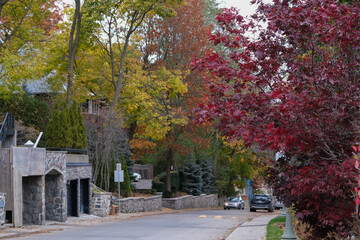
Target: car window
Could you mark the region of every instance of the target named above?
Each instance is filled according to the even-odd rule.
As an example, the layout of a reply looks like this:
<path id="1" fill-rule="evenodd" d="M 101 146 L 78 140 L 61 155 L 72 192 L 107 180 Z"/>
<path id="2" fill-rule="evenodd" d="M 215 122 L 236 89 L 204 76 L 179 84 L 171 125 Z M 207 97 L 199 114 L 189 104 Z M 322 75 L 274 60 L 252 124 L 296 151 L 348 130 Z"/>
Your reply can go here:
<path id="1" fill-rule="evenodd" d="M 238 198 L 234 198 L 230 200 L 233 202 L 236 202 L 240 200 Z"/>

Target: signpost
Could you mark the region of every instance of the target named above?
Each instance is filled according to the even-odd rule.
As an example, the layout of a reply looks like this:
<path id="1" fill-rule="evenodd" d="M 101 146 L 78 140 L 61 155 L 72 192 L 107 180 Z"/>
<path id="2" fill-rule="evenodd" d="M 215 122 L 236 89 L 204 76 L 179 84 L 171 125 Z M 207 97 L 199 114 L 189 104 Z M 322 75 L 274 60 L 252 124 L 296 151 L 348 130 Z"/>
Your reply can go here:
<path id="1" fill-rule="evenodd" d="M 116 169 L 118 169 L 114 171 L 114 181 L 118 183 L 118 210 L 120 214 L 120 183 L 123 182 L 124 182 L 124 172 L 125 171 L 121 170 L 121 163 L 117 163 L 116 165 Z"/>

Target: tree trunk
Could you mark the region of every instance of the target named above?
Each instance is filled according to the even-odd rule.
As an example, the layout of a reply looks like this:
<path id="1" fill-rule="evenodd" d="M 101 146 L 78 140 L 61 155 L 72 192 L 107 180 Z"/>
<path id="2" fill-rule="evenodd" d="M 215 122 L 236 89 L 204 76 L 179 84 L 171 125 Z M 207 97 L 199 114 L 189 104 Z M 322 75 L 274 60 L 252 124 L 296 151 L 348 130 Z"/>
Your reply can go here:
<path id="1" fill-rule="evenodd" d="M 125 42 L 122 53 L 121 54 L 119 70 L 118 75 L 119 73 L 118 78 L 115 85 L 115 91 L 112 104 L 112 108 L 115 109 L 116 109 L 117 103 L 119 99 L 120 95 L 120 92 L 123 86 L 124 76 L 124 72 L 125 58 L 127 54 L 127 51 L 129 43 L 130 38 L 130 34 L 128 34 L 125 40 Z"/>
<path id="2" fill-rule="evenodd" d="M 130 124 L 129 131 L 128 135 L 129 141 L 132 140 L 135 133 L 135 132 L 137 125 L 137 120 L 136 120 Z"/>
<path id="3" fill-rule="evenodd" d="M 173 156 L 172 152 L 173 154 L 171 147 L 170 149 L 169 147 L 168 152 L 166 160 L 166 189 L 167 191 L 171 191 L 171 180 L 170 176 L 171 168 L 172 154 Z"/>
<path id="4" fill-rule="evenodd" d="M 75 60 L 79 39 L 81 24 L 80 0 L 75 0 L 75 11 L 70 33 L 69 40 L 69 59 L 68 74 L 67 79 L 68 77 L 67 92 L 67 97 L 66 101 L 68 106 L 70 106 L 72 102 L 73 91 L 72 90 L 73 86 L 73 82 L 74 70 Z M 74 34 L 75 36 L 75 41 L 74 38 Z"/>

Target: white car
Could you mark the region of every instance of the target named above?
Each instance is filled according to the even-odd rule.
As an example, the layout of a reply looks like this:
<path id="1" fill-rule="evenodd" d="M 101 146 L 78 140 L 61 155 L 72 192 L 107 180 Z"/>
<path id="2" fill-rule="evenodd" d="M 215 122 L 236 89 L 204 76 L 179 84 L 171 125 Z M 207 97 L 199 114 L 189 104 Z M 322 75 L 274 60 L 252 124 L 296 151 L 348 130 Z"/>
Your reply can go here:
<path id="1" fill-rule="evenodd" d="M 133 173 L 134 181 L 137 182 L 140 180 L 141 180 L 141 175 L 138 173 L 133 172 L 135 173 Z"/>

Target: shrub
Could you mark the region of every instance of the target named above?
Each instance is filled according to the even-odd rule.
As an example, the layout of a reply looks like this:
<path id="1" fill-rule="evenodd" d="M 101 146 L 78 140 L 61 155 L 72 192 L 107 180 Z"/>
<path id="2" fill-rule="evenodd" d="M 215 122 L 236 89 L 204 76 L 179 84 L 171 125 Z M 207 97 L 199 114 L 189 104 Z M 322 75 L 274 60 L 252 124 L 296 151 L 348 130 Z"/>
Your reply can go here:
<path id="1" fill-rule="evenodd" d="M 157 193 L 156 189 L 140 189 L 132 188 L 132 192 L 143 194 L 145 194 L 156 195 L 156 191 Z"/>
<path id="2" fill-rule="evenodd" d="M 172 191 L 167 191 L 166 189 L 163 193 L 162 197 L 165 198 L 172 198 L 173 194 Z"/>
<path id="3" fill-rule="evenodd" d="M 166 173 L 167 172 L 163 172 L 156 176 L 152 182 L 152 188 L 159 192 L 163 192 L 165 191 Z M 170 172 L 171 184 L 171 191 L 174 193 L 180 190 L 180 180 L 178 171 L 172 171 Z"/>
<path id="4" fill-rule="evenodd" d="M 152 189 L 156 190 L 158 192 L 164 192 L 165 190 L 165 184 L 164 182 L 160 182 L 158 179 L 154 179 L 152 182 Z"/>

